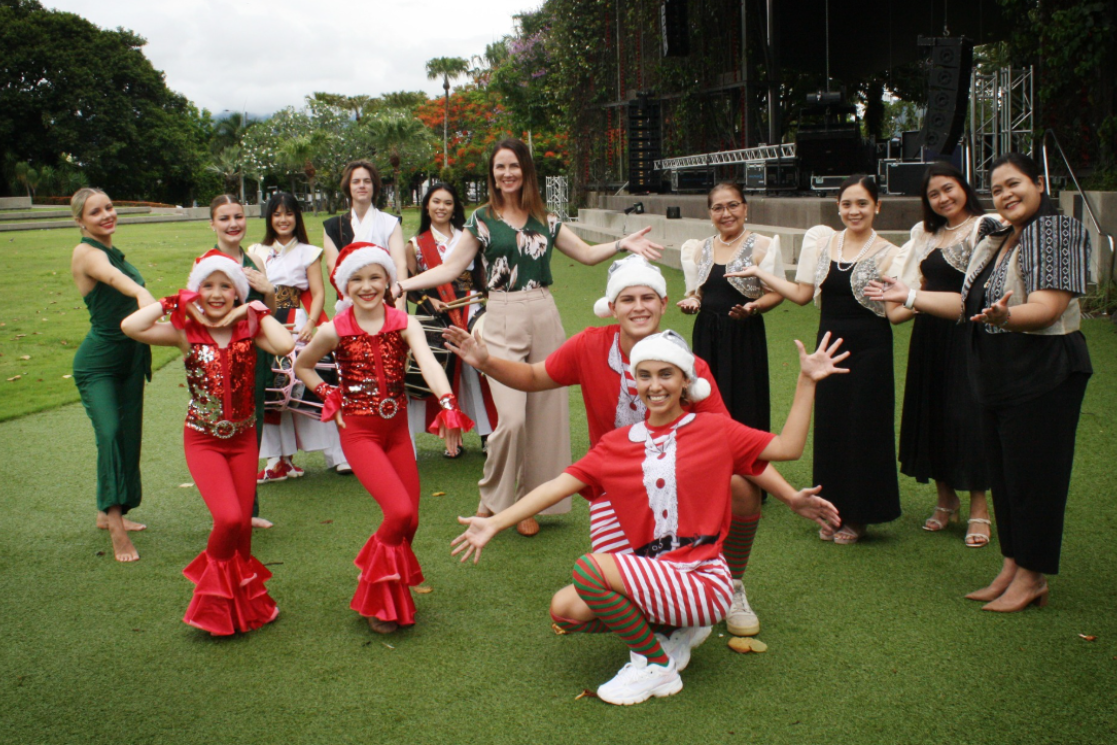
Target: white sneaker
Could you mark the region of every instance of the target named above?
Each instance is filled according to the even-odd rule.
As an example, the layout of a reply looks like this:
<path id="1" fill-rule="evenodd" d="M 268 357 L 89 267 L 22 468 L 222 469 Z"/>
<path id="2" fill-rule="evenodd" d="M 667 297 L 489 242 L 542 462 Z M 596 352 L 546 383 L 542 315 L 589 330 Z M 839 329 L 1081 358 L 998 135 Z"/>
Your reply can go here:
<path id="1" fill-rule="evenodd" d="M 688 666 L 692 650 L 706 641 L 712 631 L 712 625 L 702 627 L 681 627 L 675 630 L 669 637 L 665 637 L 661 634 L 656 634 L 665 652 L 675 661 L 677 669 L 680 673 Z"/>
<path id="2" fill-rule="evenodd" d="M 352 474 L 352 469 L 348 463 L 343 461 L 343 462 L 337 465 L 335 470 L 338 474 L 345 475 Z"/>
<path id="3" fill-rule="evenodd" d="M 748 602 L 742 580 L 733 580 L 734 593 L 731 606 L 725 618 L 728 631 L 734 636 L 756 636 L 761 629 L 757 615 L 751 608 Z"/>
<path id="4" fill-rule="evenodd" d="M 664 697 L 672 695 L 681 690 L 683 685 L 674 660 L 670 660 L 667 666 L 648 664 L 646 657 L 637 655 L 619 671 L 614 678 L 598 687 L 597 694 L 605 702 L 617 705 L 631 705 L 641 703 L 651 697 Z"/>

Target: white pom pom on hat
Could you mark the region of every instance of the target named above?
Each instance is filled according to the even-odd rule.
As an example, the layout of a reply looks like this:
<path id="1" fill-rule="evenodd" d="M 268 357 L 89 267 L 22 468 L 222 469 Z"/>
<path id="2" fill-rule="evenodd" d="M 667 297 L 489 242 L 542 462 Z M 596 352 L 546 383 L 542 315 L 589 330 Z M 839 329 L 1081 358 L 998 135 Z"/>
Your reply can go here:
<path id="1" fill-rule="evenodd" d="M 188 278 L 187 289 L 197 292 L 204 281 L 213 273 L 220 272 L 226 275 L 234 285 L 239 299 L 242 303 L 246 302 L 249 291 L 249 284 L 241 266 L 232 258 L 215 248 L 207 252 L 196 259 Z"/>
<path id="2" fill-rule="evenodd" d="M 650 360 L 670 363 L 681 369 L 688 380 L 688 398 L 696 403 L 705 399 L 711 394 L 711 386 L 707 380 L 697 377 L 695 370 L 695 358 L 684 338 L 671 329 L 646 337 L 633 346 L 630 356 L 630 370 L 636 378 L 636 368 L 642 362 Z"/>
<path id="3" fill-rule="evenodd" d="M 642 256 L 632 255 L 614 262 L 610 267 L 606 295 L 594 303 L 594 314 L 601 318 L 608 318 L 613 314 L 609 306 L 625 288 L 639 286 L 646 286 L 657 292 L 661 298 L 667 295 L 666 282 L 659 268 L 653 265 Z"/>

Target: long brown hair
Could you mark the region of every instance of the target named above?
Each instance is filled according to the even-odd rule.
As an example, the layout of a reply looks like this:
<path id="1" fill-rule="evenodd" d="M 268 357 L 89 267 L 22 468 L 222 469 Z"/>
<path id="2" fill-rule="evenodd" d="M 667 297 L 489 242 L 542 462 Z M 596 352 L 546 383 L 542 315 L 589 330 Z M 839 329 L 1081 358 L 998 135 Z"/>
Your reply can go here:
<path id="1" fill-rule="evenodd" d="M 353 172 L 360 168 L 367 170 L 370 175 L 372 182 L 372 187 L 371 202 L 374 207 L 382 190 L 382 180 L 375 165 L 369 161 L 365 160 L 357 160 L 351 162 L 346 165 L 343 171 L 340 182 L 340 187 L 346 197 L 352 206 L 352 197 L 350 183 Z"/>
<path id="2" fill-rule="evenodd" d="M 530 152 L 525 143 L 518 139 L 510 138 L 498 142 L 490 155 L 487 174 L 489 195 L 488 207 L 502 212 L 505 206 L 502 193 L 497 186 L 493 174 L 495 158 L 500 150 L 510 150 L 515 154 L 520 166 L 523 180 L 520 197 L 520 207 L 545 225 L 547 221 L 547 211 L 541 197 L 535 166 Z"/>

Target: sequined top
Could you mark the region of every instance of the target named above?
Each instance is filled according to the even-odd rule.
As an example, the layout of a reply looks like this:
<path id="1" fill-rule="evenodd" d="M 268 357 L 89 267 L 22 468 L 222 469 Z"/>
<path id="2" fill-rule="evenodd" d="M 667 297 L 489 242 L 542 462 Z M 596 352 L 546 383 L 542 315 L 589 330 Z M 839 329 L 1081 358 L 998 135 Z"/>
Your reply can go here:
<path id="1" fill-rule="evenodd" d="M 208 329 L 189 318 L 185 327 L 186 335 L 190 348 L 185 357 L 187 383 L 191 396 L 185 424 L 189 428 L 225 439 L 251 428 L 255 422 L 255 380 L 256 350 L 251 322 L 245 319 L 234 326 L 231 339 L 227 347 L 221 348 L 213 339 Z"/>
<path id="2" fill-rule="evenodd" d="M 386 306 L 384 324 L 379 334 L 369 334 L 360 327 L 355 318 L 352 306 L 334 318 L 334 327 L 340 339 L 335 355 L 339 373 L 342 396 L 342 410 L 345 415 L 378 416 L 389 419 L 406 408 L 407 400 L 404 384 L 408 346 L 401 333 L 408 325 L 408 314 Z"/>

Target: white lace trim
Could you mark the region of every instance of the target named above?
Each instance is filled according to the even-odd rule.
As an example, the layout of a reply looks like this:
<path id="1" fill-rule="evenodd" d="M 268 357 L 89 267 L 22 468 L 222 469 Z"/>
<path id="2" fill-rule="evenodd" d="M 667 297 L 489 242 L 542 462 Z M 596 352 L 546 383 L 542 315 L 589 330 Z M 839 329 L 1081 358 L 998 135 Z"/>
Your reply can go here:
<path id="1" fill-rule="evenodd" d="M 619 374 L 619 393 L 615 411 L 614 428 L 620 428 L 642 422 L 646 415 L 646 406 L 639 397 L 629 392 L 626 382 L 625 373 L 626 368 L 620 351 L 619 340 L 620 333 L 616 332 L 607 360 L 610 368 Z"/>
<path id="2" fill-rule="evenodd" d="M 644 421 L 632 426 L 629 432 L 629 439 L 633 442 L 643 441 L 645 445 L 645 456 L 643 464 L 643 481 L 654 520 L 653 541 L 670 536 L 671 542 L 665 551 L 678 549 L 678 487 L 676 479 L 676 458 L 677 430 L 692 421 L 696 417 L 692 412 L 682 417 L 667 434 L 653 438 Z"/>

